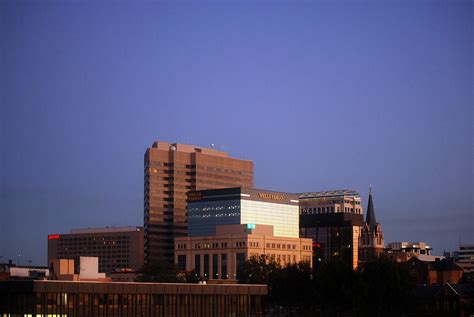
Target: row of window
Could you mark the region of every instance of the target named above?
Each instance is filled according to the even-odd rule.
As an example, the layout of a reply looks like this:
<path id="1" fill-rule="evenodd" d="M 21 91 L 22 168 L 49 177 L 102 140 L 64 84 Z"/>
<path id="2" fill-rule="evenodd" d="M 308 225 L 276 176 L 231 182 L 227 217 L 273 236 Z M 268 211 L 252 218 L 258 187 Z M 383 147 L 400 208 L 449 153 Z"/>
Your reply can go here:
<path id="1" fill-rule="evenodd" d="M 274 249 L 291 249 L 295 250 L 296 249 L 296 245 L 292 244 L 288 244 L 272 243 L 267 243 L 266 246 L 267 249 L 271 248 Z"/>
<path id="2" fill-rule="evenodd" d="M 301 214 L 321 214 L 328 213 L 341 212 L 341 210 L 339 206 L 335 208 L 333 207 L 327 207 L 307 208 L 302 208 L 301 210 Z M 345 207 L 343 211 L 343 212 L 350 213 L 355 213 L 353 212 L 360 214 L 362 209 L 358 208 L 353 208 Z"/>

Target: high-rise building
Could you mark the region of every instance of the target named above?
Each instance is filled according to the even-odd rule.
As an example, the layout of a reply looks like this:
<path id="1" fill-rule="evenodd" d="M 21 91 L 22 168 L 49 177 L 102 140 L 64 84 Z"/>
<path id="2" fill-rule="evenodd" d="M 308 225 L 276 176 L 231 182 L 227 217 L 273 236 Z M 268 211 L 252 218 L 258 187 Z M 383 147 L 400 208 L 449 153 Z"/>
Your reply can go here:
<path id="1" fill-rule="evenodd" d="M 371 261 L 381 256 L 385 252 L 384 245 L 384 235 L 382 229 L 381 224 L 376 221 L 374 204 L 373 203 L 371 187 L 369 187 L 369 197 L 366 216 L 366 220 L 361 230 L 361 234 L 359 244 L 359 262 L 363 263 Z"/>
<path id="2" fill-rule="evenodd" d="M 363 214 L 360 195 L 356 191 L 350 190 L 334 190 L 336 191 L 313 192 L 300 194 L 299 199 L 300 227 L 300 237 L 313 239 L 313 250 L 314 254 L 313 263 L 321 261 L 329 261 L 334 258 L 338 258 L 348 264 L 353 268 L 357 268 L 360 231 L 364 223 Z"/>
<path id="3" fill-rule="evenodd" d="M 98 257 L 99 271 L 105 273 L 127 268 L 137 270 L 143 265 L 143 245 L 144 233 L 142 227 L 110 227 L 106 228 L 73 229 L 70 233 L 62 234 L 52 234 L 48 235 L 48 267 L 53 259 L 74 259 L 80 257 Z"/>
<path id="4" fill-rule="evenodd" d="M 171 263 L 174 259 L 174 238 L 187 236 L 187 192 L 193 190 L 242 186 L 247 187 L 253 187 L 253 162 L 229 157 L 227 152 L 218 151 L 212 148 L 205 148 L 189 145 L 156 141 L 151 147 L 147 149 L 144 158 L 144 216 L 145 238 L 145 261 L 150 262 L 167 260 Z"/>

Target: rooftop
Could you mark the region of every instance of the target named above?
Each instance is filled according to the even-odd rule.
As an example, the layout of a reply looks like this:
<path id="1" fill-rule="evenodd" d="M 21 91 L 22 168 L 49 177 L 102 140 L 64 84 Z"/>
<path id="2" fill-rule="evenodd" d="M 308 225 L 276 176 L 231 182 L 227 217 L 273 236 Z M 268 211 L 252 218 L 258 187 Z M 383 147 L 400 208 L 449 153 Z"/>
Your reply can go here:
<path id="1" fill-rule="evenodd" d="M 72 229 L 70 233 L 73 234 L 95 233 L 101 233 L 122 232 L 131 232 L 143 230 L 143 228 L 138 226 L 130 226 L 126 227 L 115 227 L 95 228 L 74 229 Z"/>
<path id="2" fill-rule="evenodd" d="M 316 192 L 312 192 L 300 193 L 299 196 L 300 199 L 317 198 L 332 197 L 349 196 L 353 196 L 360 197 L 359 193 L 357 191 L 349 189 L 343 189 L 341 190 L 324 191 Z"/>

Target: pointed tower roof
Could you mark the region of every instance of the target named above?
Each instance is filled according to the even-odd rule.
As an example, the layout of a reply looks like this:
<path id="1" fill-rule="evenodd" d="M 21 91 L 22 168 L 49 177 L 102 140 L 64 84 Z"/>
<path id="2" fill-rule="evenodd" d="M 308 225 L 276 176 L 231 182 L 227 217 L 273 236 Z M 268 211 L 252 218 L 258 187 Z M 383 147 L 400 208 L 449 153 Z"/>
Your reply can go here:
<path id="1" fill-rule="evenodd" d="M 372 187 L 370 184 L 369 189 L 369 198 L 368 202 L 366 218 L 366 222 L 369 226 L 371 229 L 375 229 L 377 224 L 375 214 L 375 210 L 373 204 L 372 196 L 371 189 L 372 191 Z"/>

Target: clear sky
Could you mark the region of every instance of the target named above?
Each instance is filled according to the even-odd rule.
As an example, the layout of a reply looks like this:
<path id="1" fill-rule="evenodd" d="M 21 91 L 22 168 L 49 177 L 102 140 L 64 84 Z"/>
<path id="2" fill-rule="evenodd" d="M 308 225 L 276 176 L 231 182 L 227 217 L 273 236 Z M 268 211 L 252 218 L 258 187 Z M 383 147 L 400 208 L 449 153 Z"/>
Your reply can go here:
<path id="1" fill-rule="evenodd" d="M 474 242 L 473 189 L 473 50 L 473 6 L 471 1 L 282 1 L 149 2 L 131 1 L 4 1 L 0 1 L 1 182 L 0 261 L 20 258 L 22 263 L 46 264 L 47 234 L 67 232 L 73 228 L 143 224 L 143 154 L 155 139 L 206 146 L 212 143 L 234 156 L 255 161 L 255 187 L 292 192 L 298 192 L 350 188 L 359 191 L 366 206 L 368 185 L 372 183 L 377 220 L 382 223 L 386 242 L 406 240 L 427 241 L 437 254 L 458 248 L 459 241 Z"/>

